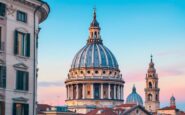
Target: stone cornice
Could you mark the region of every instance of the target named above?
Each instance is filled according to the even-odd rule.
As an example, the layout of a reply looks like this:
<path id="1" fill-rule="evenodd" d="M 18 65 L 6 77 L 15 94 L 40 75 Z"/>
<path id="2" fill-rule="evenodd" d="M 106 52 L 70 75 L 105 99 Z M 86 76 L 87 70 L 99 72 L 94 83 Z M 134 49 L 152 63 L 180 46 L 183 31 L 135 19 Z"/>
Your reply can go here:
<path id="1" fill-rule="evenodd" d="M 31 7 L 35 9 L 41 6 L 42 4 L 42 6 L 39 10 L 39 11 L 41 15 L 39 22 L 41 23 L 42 22 L 47 18 L 50 12 L 50 8 L 48 4 L 45 2 L 41 0 L 10 0 L 8 1 L 13 1 L 18 2 Z"/>

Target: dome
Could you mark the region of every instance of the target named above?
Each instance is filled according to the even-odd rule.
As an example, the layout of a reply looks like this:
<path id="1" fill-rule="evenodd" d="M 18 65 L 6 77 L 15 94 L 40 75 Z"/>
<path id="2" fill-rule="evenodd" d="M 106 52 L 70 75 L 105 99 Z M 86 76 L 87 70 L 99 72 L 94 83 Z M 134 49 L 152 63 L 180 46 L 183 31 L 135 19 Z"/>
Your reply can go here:
<path id="1" fill-rule="evenodd" d="M 78 68 L 103 68 L 118 69 L 118 64 L 116 60 L 114 55 L 112 53 L 108 48 L 104 46 L 100 35 L 100 29 L 99 24 L 96 19 L 96 13 L 94 10 L 94 16 L 89 29 L 89 39 L 87 40 L 87 44 L 76 54 L 73 60 L 71 67 L 71 69 Z"/>
<path id="2" fill-rule="evenodd" d="M 118 64 L 115 58 L 115 57 L 109 49 L 102 44 L 97 43 L 97 44 L 95 43 L 93 44 L 88 44 L 83 47 L 76 55 L 73 60 L 71 67 L 72 68 L 81 68 L 86 67 L 86 68 L 90 67 L 101 68 L 111 68 L 118 69 Z"/>
<path id="3" fill-rule="evenodd" d="M 132 104 L 143 105 L 143 102 L 141 96 L 136 92 L 136 88 L 134 85 L 133 87 L 131 95 L 130 93 L 126 100 L 127 105 L 128 104 Z"/>

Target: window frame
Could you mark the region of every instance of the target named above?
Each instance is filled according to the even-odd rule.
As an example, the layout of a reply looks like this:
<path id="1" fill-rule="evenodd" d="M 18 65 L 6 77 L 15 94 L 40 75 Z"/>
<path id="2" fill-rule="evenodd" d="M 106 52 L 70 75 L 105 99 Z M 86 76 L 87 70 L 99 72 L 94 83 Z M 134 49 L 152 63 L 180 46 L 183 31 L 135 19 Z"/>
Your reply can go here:
<path id="1" fill-rule="evenodd" d="M 28 17 L 27 13 L 19 10 L 17 10 L 16 20 L 21 22 L 26 23 L 28 22 Z"/>
<path id="2" fill-rule="evenodd" d="M 15 103 L 17 102 L 13 103 L 13 115 L 17 115 L 17 109 L 18 107 L 16 106 L 20 105 L 22 107 L 20 109 L 22 114 L 20 115 L 29 115 L 29 104 L 25 103 Z"/>
<path id="3" fill-rule="evenodd" d="M 6 4 L 5 4 L 1 2 L 0 3 L 0 17 L 5 17 L 6 15 Z M 1 11 L 2 11 L 2 12 L 1 13 Z"/>
<path id="4" fill-rule="evenodd" d="M 21 91 L 29 91 L 29 72 L 21 70 L 16 70 L 16 85 L 15 89 Z M 22 74 L 22 76 L 18 76 L 21 74 Z M 20 78 L 17 77 L 22 77 L 22 79 Z M 20 83 L 21 82 L 23 83 Z"/>
<path id="5" fill-rule="evenodd" d="M 15 29 L 14 40 L 14 54 L 18 56 L 25 57 L 30 57 L 31 49 L 31 44 L 30 33 L 26 33 L 16 30 Z M 22 37 L 19 37 L 20 36 Z"/>

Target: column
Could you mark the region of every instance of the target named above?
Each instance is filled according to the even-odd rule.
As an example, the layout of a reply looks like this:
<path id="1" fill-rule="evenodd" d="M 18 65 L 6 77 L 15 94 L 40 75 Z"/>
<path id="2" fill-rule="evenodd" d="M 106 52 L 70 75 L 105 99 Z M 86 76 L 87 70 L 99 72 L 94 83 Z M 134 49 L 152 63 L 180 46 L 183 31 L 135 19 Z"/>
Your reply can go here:
<path id="1" fill-rule="evenodd" d="M 66 90 L 67 100 L 68 98 L 68 85 L 66 85 Z"/>
<path id="2" fill-rule="evenodd" d="M 118 99 L 120 99 L 120 88 L 118 84 L 117 88 L 118 86 L 117 94 L 118 92 L 117 96 L 118 94 Z"/>
<path id="3" fill-rule="evenodd" d="M 92 94 L 91 95 L 92 99 L 94 99 L 94 84 L 92 82 L 91 89 Z"/>
<path id="4" fill-rule="evenodd" d="M 76 84 L 76 99 L 79 99 L 79 86 L 80 85 Z"/>
<path id="5" fill-rule="evenodd" d="M 103 84 L 101 84 L 101 99 L 103 99 Z"/>
<path id="6" fill-rule="evenodd" d="M 82 93 L 83 91 L 83 95 L 82 99 L 85 99 L 85 91 L 86 93 L 85 88 L 85 84 L 83 84 L 83 89 Z"/>
<path id="7" fill-rule="evenodd" d="M 122 93 L 121 84 L 120 87 L 120 101 L 122 98 Z"/>
<path id="8" fill-rule="evenodd" d="M 121 98 L 119 99 L 123 100 L 123 93 L 122 84 L 121 86 Z"/>
<path id="9" fill-rule="evenodd" d="M 116 85 L 114 83 L 114 99 L 116 99 Z"/>
<path id="10" fill-rule="evenodd" d="M 68 85 L 68 98 L 71 99 L 71 92 L 70 94 L 71 85 Z"/>
<path id="11" fill-rule="evenodd" d="M 110 99 L 110 84 L 108 84 L 108 99 Z"/>
<path id="12" fill-rule="evenodd" d="M 73 87 L 73 83 L 71 86 L 71 99 L 73 99 L 73 92 L 74 88 Z"/>

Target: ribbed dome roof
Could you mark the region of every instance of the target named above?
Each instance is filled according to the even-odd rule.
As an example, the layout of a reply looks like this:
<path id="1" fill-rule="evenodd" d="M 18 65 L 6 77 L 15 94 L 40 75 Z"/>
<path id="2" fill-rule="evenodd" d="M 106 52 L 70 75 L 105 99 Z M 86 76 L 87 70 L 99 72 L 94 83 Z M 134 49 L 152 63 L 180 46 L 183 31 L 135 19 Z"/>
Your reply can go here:
<path id="1" fill-rule="evenodd" d="M 134 85 L 133 87 L 131 95 L 130 93 L 126 100 L 127 105 L 128 104 L 132 104 L 143 105 L 143 101 L 141 97 L 136 91 L 136 87 Z"/>
<path id="2" fill-rule="evenodd" d="M 89 30 L 90 34 L 88 41 L 87 39 L 87 44 L 76 54 L 73 60 L 71 67 L 72 69 L 75 68 L 94 68 L 109 68 L 118 69 L 118 64 L 114 56 L 110 50 L 106 47 L 103 44 L 100 34 L 100 29 L 98 21 L 96 19 L 96 13 L 95 9 L 93 15 L 94 13 L 93 19 L 90 26 Z"/>
<path id="3" fill-rule="evenodd" d="M 96 67 L 113 68 L 118 69 L 118 64 L 114 56 L 111 51 L 102 44 L 88 44 L 82 48 L 76 55 L 73 60 L 71 68 L 75 68 L 88 67 Z"/>

